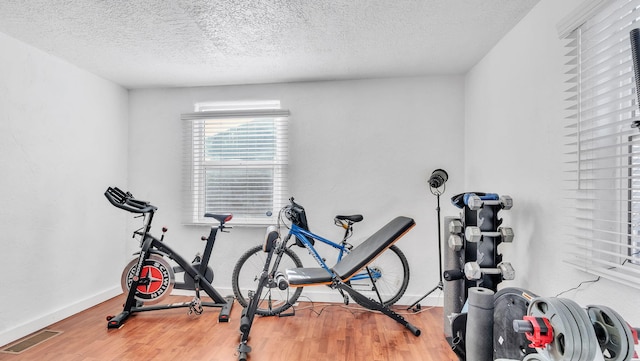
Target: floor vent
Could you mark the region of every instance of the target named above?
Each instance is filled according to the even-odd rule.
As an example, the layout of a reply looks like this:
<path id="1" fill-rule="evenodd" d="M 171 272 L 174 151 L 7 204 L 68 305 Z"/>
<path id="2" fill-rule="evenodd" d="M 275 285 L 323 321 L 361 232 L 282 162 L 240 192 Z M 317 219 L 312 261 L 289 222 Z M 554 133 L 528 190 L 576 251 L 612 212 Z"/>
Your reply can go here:
<path id="1" fill-rule="evenodd" d="M 19 341 L 5 348 L 3 348 L 0 352 L 4 353 L 15 354 L 19 354 L 58 335 L 62 333 L 62 331 L 42 330 Z"/>

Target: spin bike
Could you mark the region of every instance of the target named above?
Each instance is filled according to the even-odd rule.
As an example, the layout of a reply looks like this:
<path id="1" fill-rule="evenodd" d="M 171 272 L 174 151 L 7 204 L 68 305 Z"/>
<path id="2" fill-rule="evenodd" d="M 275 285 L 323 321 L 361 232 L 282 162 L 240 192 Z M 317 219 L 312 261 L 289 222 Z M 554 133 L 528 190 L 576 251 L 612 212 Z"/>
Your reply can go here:
<path id="1" fill-rule="evenodd" d="M 188 314 L 202 315 L 203 307 L 220 307 L 219 322 L 228 322 L 234 300 L 233 296 L 222 297 L 212 285 L 213 277 L 213 271 L 208 265 L 218 230 L 222 232 L 231 227 L 224 225 L 233 218 L 231 214 L 205 214 L 205 217 L 213 218 L 219 222 L 219 226 L 212 226 L 208 237 L 203 236 L 201 240 L 206 241 L 203 255 L 197 254 L 192 262 L 187 261 L 164 242 L 164 235 L 167 229 L 163 227 L 160 240 L 150 234 L 152 220 L 157 208 L 148 202 L 135 199 L 131 193 L 122 191 L 118 188 L 109 187 L 104 194 L 109 202 L 116 207 L 135 214 L 140 214 L 145 218 L 143 226 L 134 232 L 134 237 L 139 236 L 141 249 L 137 257 L 126 266 L 122 274 L 121 281 L 123 290 L 127 295 L 123 310 L 119 315 L 107 317 L 107 328 L 120 328 L 130 315 L 139 312 L 180 308 L 189 308 Z M 163 305 L 154 305 L 170 294 L 174 288 L 179 289 L 196 291 L 193 301 Z M 200 297 L 201 289 L 211 298 L 213 302 L 203 302 Z M 175 283 L 175 273 L 184 273 L 184 282 Z M 167 258 L 176 262 L 178 266 L 172 266 L 167 262 Z M 145 302 L 151 306 L 144 306 Z"/>

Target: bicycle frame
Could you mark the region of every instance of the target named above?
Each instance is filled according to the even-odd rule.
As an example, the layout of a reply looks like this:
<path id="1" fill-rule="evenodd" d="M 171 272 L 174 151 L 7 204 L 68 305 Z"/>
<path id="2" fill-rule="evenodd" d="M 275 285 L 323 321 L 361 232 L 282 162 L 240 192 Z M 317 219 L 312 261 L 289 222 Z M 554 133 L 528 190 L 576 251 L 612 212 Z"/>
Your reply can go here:
<path id="1" fill-rule="evenodd" d="M 287 238 L 287 241 L 293 236 L 300 240 L 318 264 L 330 274 L 333 274 L 330 268 L 322 258 L 314 247 L 309 239 L 310 238 L 314 239 L 330 246 L 338 250 L 338 257 L 336 263 L 341 261 L 344 255 L 349 253 L 349 248 L 343 243 L 336 243 L 321 236 L 315 234 L 300 227 L 295 224 L 291 224 Z M 368 272 L 361 272 L 349 279 L 354 281 L 358 280 L 371 278 Z M 381 277 L 380 271 L 370 270 L 372 278 L 377 279 Z"/>

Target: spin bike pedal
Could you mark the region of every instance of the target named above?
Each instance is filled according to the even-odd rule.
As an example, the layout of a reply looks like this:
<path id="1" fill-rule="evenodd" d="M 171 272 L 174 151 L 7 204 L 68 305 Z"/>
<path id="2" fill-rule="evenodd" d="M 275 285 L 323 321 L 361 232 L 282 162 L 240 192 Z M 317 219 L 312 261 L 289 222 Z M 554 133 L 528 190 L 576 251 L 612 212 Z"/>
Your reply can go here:
<path id="1" fill-rule="evenodd" d="M 190 302 L 189 307 L 188 315 L 194 314 L 197 316 L 201 315 L 203 313 L 203 309 L 201 299 L 197 297 L 196 297 Z"/>

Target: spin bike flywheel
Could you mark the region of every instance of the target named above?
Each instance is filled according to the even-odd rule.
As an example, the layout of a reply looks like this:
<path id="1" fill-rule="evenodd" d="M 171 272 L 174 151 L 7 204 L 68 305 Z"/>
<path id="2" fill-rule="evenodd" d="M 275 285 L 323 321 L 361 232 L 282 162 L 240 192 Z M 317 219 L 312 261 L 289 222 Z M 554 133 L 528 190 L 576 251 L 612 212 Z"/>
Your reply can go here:
<path id="1" fill-rule="evenodd" d="M 135 294 L 135 299 L 144 303 L 148 303 L 152 304 L 158 302 L 170 294 L 173 289 L 175 282 L 175 278 L 173 269 L 164 258 L 157 255 L 152 255 L 143 262 L 141 272 L 136 272 L 137 268 L 138 258 L 133 259 L 124 269 L 121 277 L 121 285 L 124 292 L 128 293 L 134 280 L 139 276 L 139 282 Z"/>

